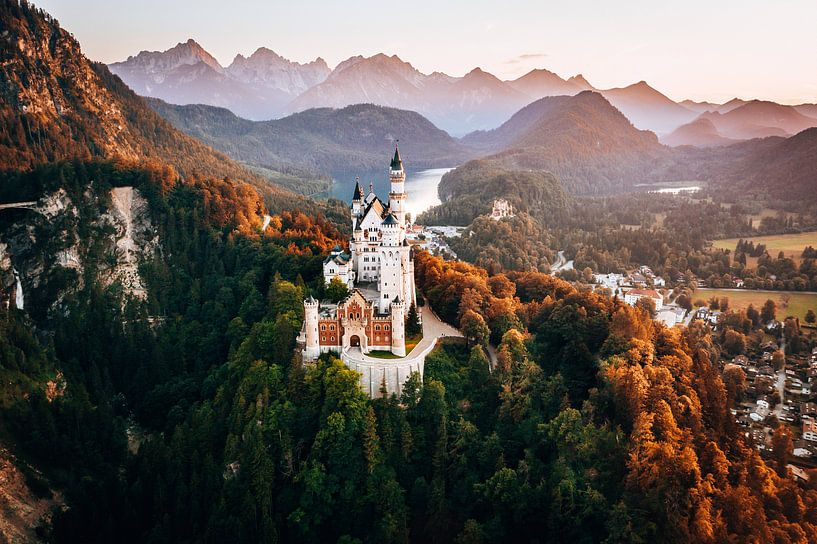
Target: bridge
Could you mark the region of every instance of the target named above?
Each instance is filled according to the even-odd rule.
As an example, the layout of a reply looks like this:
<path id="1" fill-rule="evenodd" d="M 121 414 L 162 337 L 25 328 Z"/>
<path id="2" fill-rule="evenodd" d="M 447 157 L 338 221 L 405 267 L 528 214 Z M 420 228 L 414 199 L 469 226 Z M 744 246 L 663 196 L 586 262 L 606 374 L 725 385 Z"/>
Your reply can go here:
<path id="1" fill-rule="evenodd" d="M 37 201 L 24 201 L 22 202 L 4 203 L 0 204 L 0 210 L 7 209 L 37 209 Z"/>

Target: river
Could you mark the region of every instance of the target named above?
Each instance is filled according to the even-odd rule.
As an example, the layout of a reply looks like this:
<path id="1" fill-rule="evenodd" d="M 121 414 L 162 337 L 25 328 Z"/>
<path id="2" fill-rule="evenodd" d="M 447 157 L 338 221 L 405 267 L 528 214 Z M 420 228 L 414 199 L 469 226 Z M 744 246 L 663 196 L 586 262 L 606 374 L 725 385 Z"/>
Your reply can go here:
<path id="1" fill-rule="evenodd" d="M 406 208 L 413 218 L 428 209 L 440 203 L 437 190 L 442 176 L 454 168 L 437 168 L 424 170 L 407 172 L 405 189 L 408 195 Z M 375 191 L 382 200 L 388 201 L 389 183 L 387 171 L 360 173 L 360 184 L 367 193 L 371 182 Z M 347 202 L 351 200 L 355 182 L 355 175 L 346 175 L 334 177 L 331 192 L 331 196 Z"/>

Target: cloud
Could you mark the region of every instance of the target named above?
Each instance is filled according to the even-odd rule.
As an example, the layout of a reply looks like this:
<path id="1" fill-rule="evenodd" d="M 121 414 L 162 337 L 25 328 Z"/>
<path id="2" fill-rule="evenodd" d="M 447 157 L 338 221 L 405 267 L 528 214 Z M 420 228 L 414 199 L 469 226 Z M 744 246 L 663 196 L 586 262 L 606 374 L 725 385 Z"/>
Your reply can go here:
<path id="1" fill-rule="evenodd" d="M 548 55 L 543 53 L 526 53 L 518 56 L 505 62 L 505 64 L 517 64 L 540 60 L 548 57 Z"/>

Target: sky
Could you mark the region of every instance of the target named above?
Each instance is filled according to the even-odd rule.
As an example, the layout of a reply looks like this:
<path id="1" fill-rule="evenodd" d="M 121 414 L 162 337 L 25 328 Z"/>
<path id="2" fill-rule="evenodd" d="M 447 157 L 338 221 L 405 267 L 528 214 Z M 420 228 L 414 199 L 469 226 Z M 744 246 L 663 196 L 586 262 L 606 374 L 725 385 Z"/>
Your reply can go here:
<path id="1" fill-rule="evenodd" d="M 581 73 L 597 88 L 619 87 L 644 80 L 673 99 L 726 101 L 734 97 L 767 99 L 785 103 L 817 102 L 817 0 L 615 0 L 431 0 L 343 0 L 128 0 L 32 0 L 74 34 L 89 58 L 107 63 L 122 60 L 143 50 L 164 50 L 192 37 L 226 66 L 238 52 L 246 56 L 262 45 L 294 61 L 305 62 L 320 56 L 333 66 L 352 55 L 395 54 L 425 73 L 440 71 L 459 77 L 477 66 L 504 79 L 516 78 L 534 68 L 546 68 L 564 77 Z"/>

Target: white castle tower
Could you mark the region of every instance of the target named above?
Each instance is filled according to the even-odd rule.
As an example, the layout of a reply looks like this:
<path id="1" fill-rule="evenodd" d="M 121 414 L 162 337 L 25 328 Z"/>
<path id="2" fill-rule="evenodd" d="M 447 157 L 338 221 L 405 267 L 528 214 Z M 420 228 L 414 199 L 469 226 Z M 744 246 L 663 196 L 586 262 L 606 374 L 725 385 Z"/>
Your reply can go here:
<path id="1" fill-rule="evenodd" d="M 390 169 L 389 176 L 391 185 L 389 195 L 389 211 L 395 215 L 400 225 L 404 227 L 406 223 L 405 218 L 406 213 L 405 208 L 407 196 L 405 192 L 405 181 L 406 177 L 398 147 L 396 146 L 393 158 L 390 164 Z"/>
<path id="2" fill-rule="evenodd" d="M 304 328 L 303 328 L 305 339 L 304 356 L 308 359 L 312 359 L 316 358 L 320 355 L 319 334 L 318 330 L 319 320 L 319 303 L 311 295 L 304 303 L 305 313 Z"/>
<path id="3" fill-rule="evenodd" d="M 391 345 L 391 350 L 393 354 L 403 357 L 406 355 L 405 338 L 405 307 L 403 302 L 398 297 L 391 302 L 391 324 L 392 328 Z"/>

